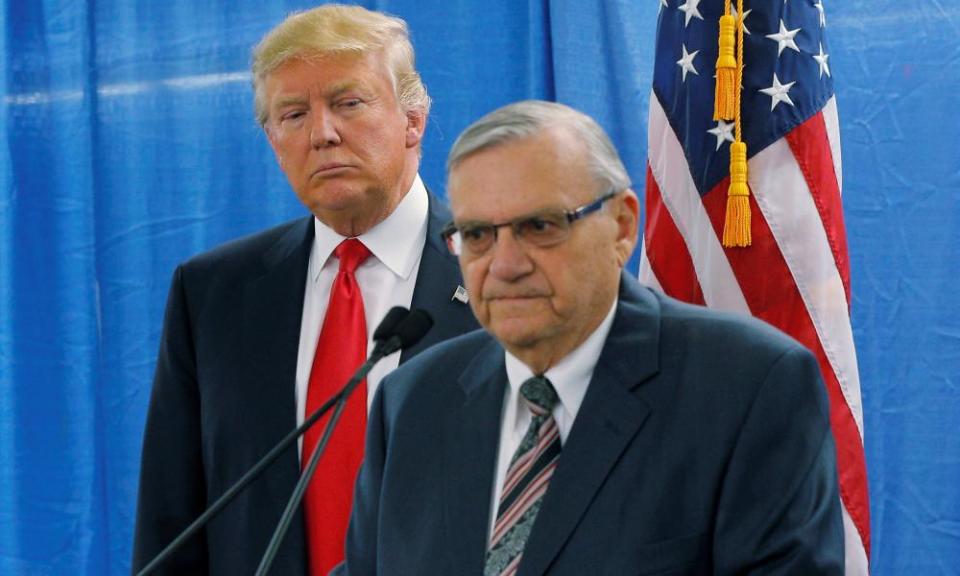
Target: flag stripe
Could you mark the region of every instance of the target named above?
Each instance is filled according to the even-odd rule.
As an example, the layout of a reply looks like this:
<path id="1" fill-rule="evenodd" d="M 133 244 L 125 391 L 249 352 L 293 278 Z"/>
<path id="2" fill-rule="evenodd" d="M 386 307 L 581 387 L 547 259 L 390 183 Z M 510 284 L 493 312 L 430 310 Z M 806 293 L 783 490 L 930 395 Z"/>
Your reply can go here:
<path id="1" fill-rule="evenodd" d="M 751 174 L 750 183 L 765 219 L 776 237 L 776 241 L 787 263 L 796 288 L 802 296 L 823 347 L 841 387 L 844 399 L 851 410 L 860 438 L 863 432 L 859 377 L 845 289 L 841 276 L 832 257 L 827 235 L 802 173 L 788 145 L 782 139 L 759 153 L 750 161 Z"/>
<path id="2" fill-rule="evenodd" d="M 646 184 L 646 216 L 648 224 L 645 229 L 644 252 L 647 256 L 649 265 L 653 271 L 660 289 L 684 301 L 704 305 L 703 294 L 693 264 L 683 239 L 672 218 L 662 201 L 659 189 L 651 172 L 648 168 Z"/>
<path id="3" fill-rule="evenodd" d="M 665 113 L 655 93 L 650 97 L 649 131 L 651 136 L 649 151 L 649 169 L 658 185 L 662 200 L 683 238 L 701 286 L 703 298 L 707 306 L 728 310 L 749 313 L 748 307 L 733 272 L 724 256 L 723 249 L 717 236 L 712 232 L 710 223 L 699 194 L 684 160 L 684 152 L 669 124 Z"/>
<path id="4" fill-rule="evenodd" d="M 839 123 L 838 111 L 836 97 L 831 97 L 827 102 L 821 112 L 823 115 L 831 151 L 831 158 L 833 163 L 835 174 L 835 179 L 837 183 L 838 193 L 842 199 L 842 191 L 843 185 Z"/>
<path id="5" fill-rule="evenodd" d="M 819 215 L 844 288 L 845 300 L 849 309 L 850 301 L 850 276 L 845 227 L 843 219 L 841 200 L 832 159 L 832 153 L 823 114 L 819 112 L 787 134 L 786 139 L 806 182 Z"/>
<path id="6" fill-rule="evenodd" d="M 867 546 L 864 545 L 863 538 L 851 537 L 851 535 L 860 536 L 860 531 L 853 522 L 844 504 L 843 511 L 843 519 L 845 539 L 845 573 L 850 575 L 855 574 L 868 574 L 869 568 Z"/>

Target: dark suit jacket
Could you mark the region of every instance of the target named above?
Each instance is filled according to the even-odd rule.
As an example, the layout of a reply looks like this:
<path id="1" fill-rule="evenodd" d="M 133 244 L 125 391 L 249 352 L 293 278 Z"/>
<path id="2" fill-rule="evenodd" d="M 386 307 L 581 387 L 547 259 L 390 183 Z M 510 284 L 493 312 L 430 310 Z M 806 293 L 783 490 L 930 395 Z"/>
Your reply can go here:
<path id="1" fill-rule="evenodd" d="M 227 244 L 190 260 L 176 270 L 171 287 L 144 440 L 133 566 L 135 571 L 144 566 L 184 528 L 296 425 L 295 374 L 308 260 L 315 232 L 312 216 Z M 164 574 L 253 574 L 297 480 L 300 467 L 295 443 L 253 484 L 158 571 Z M 439 231 L 451 216 L 436 198 L 431 197 L 428 232 L 411 306 L 429 311 L 436 325 L 419 344 L 401 354 L 401 363 L 433 343 L 470 331 L 478 326 L 468 306 L 450 299 L 461 280 L 458 265 L 441 241 Z M 306 560 L 302 518 L 293 524 L 276 559 L 273 573 L 287 575 L 305 574 Z"/>
<path id="2" fill-rule="evenodd" d="M 815 360 L 802 346 L 763 323 L 690 306 L 652 292 L 624 275 L 616 316 L 587 392 L 565 444 L 519 568 L 519 575 L 740 574 L 842 574 L 844 553 L 834 449 L 826 399 Z M 390 375 L 379 388 L 368 423 L 367 455 L 359 477 L 347 547 L 347 572 L 352 575 L 480 575 L 483 571 L 503 396 L 506 385 L 503 348 L 480 330 L 437 346 Z"/>

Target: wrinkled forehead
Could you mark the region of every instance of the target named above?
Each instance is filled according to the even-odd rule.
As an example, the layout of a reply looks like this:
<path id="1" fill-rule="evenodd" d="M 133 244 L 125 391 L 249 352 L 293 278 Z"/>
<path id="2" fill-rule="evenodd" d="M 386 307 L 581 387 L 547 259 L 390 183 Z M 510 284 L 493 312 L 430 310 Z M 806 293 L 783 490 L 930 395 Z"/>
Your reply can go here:
<path id="1" fill-rule="evenodd" d="M 354 90 L 369 92 L 392 89 L 389 72 L 375 54 L 335 53 L 328 53 L 320 56 L 290 58 L 270 73 L 264 83 L 265 103 L 268 113 L 275 110 L 289 100 L 302 100 L 310 94 L 317 96 L 334 96 L 345 91 Z"/>
<path id="2" fill-rule="evenodd" d="M 465 157 L 455 166 L 451 168 L 448 179 L 448 194 L 450 206 L 456 221 L 460 222 L 465 220 L 499 222 L 556 210 L 569 210 L 590 201 L 596 194 L 595 186 L 582 151 L 574 142 L 567 142 L 545 131 L 536 135 L 495 144 L 481 149 Z"/>

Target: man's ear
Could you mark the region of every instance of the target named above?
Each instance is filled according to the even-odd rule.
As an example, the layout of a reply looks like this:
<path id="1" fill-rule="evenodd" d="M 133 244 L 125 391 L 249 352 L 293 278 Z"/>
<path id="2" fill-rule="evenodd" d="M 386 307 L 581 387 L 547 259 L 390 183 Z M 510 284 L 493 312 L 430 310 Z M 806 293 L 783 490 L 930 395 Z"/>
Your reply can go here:
<path id="1" fill-rule="evenodd" d="M 412 148 L 416 147 L 421 143 L 425 130 L 425 126 L 427 118 L 427 114 L 421 111 L 415 110 L 406 111 L 407 123 L 405 138 L 405 143 L 407 148 Z"/>
<path id="2" fill-rule="evenodd" d="M 633 190 L 628 188 L 622 194 L 618 200 L 618 208 L 616 213 L 617 229 L 616 247 L 618 263 L 621 267 L 625 266 L 637 243 L 639 222 L 639 201 Z"/>

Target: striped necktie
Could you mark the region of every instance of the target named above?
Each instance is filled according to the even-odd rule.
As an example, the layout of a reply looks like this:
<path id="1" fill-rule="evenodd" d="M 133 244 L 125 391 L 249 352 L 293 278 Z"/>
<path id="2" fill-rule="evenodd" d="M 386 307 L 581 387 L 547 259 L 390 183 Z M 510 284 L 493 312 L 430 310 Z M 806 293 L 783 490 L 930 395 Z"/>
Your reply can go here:
<path id="1" fill-rule="evenodd" d="M 501 494 L 493 533 L 485 562 L 484 576 L 503 576 L 516 574 L 524 549 L 560 455 L 561 447 L 559 431 L 551 411 L 558 401 L 557 394 L 549 380 L 542 376 L 535 376 L 522 383 L 520 390 L 521 396 L 533 415 L 528 429 L 509 465 Z"/>

